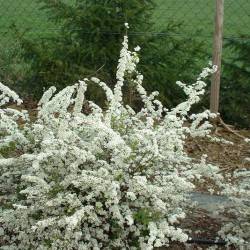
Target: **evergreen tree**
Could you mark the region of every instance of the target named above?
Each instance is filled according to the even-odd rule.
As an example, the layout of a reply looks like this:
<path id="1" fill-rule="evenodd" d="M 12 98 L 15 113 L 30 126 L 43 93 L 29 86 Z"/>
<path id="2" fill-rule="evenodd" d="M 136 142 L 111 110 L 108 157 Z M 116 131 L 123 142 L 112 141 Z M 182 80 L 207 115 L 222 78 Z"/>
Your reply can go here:
<path id="1" fill-rule="evenodd" d="M 128 22 L 130 27 L 129 32 L 130 45 L 135 46 L 139 45 L 143 48 L 140 52 L 142 60 L 140 64 L 140 69 L 145 75 L 145 85 L 148 90 L 158 89 L 161 94 L 161 99 L 169 106 L 176 104 L 184 97 L 183 94 L 174 83 L 177 80 L 191 81 L 202 66 L 194 58 L 201 58 L 202 50 L 202 45 L 193 39 L 182 37 L 176 35 L 179 25 L 169 23 L 166 28 L 157 33 L 164 34 L 164 36 L 154 35 L 150 32 L 154 31 L 153 15 L 155 6 L 153 0 L 105 0 L 101 1 L 89 0 L 76 0 L 72 2 L 60 0 L 42 0 L 44 10 L 48 12 L 49 19 L 57 24 L 60 28 L 58 36 L 49 38 L 45 40 L 33 40 L 21 39 L 21 43 L 24 49 L 24 57 L 27 62 L 31 62 L 30 72 L 24 81 L 27 90 L 32 89 L 34 93 L 40 94 L 45 86 L 45 89 L 52 84 L 60 88 L 79 79 L 90 76 L 96 76 L 106 80 L 110 85 L 114 84 L 115 75 L 121 40 L 125 31 L 123 23 Z M 93 87 L 91 88 L 91 95 L 96 95 L 101 100 L 99 92 Z"/>
<path id="2" fill-rule="evenodd" d="M 231 59 L 224 62 L 223 75 L 222 79 L 220 100 L 221 104 L 220 107 L 220 111 L 224 119 L 228 122 L 238 126 L 243 127 L 250 128 L 250 63 L 249 59 L 250 55 L 250 40 L 243 37 L 240 39 L 232 39 L 227 42 L 227 48 L 230 49 L 231 55 L 233 55 Z"/>

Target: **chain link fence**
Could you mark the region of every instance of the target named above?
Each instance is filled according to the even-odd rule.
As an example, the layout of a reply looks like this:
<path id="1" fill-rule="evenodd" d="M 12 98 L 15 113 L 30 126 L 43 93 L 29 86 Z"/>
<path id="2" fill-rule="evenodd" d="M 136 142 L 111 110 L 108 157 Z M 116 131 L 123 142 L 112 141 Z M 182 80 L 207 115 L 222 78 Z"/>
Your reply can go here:
<path id="1" fill-rule="evenodd" d="M 153 18 L 155 24 L 151 30 L 143 30 L 134 33 L 132 28 L 129 32 L 129 36 L 133 36 L 147 34 L 161 37 L 164 42 L 164 37 L 171 36 L 183 36 L 192 38 L 195 37 L 207 43 L 207 49 L 208 53 L 212 53 L 212 46 L 214 25 L 215 7 L 215 0 L 155 0 L 155 8 Z M 60 28 L 60 24 L 56 24 L 49 19 L 49 14 L 41 8 L 42 6 L 41 2 L 34 0 L 0 0 L 0 34 L 1 38 L 0 43 L 0 71 L 4 72 L 7 65 L 15 65 L 17 68 L 19 59 L 16 55 L 18 49 L 12 50 L 18 46 L 15 39 L 15 27 L 20 30 L 23 30 L 28 37 L 41 39 L 56 36 Z M 224 35 L 224 39 L 250 39 L 250 31 L 249 27 L 250 21 L 250 0 L 225 0 Z M 161 32 L 167 24 L 172 22 L 180 25 L 176 33 Z M 63 0 L 68 4 L 74 4 L 74 0 Z M 113 35 L 108 29 L 99 31 Z M 86 30 L 87 33 L 92 31 Z"/>
<path id="2" fill-rule="evenodd" d="M 214 19 L 215 5 L 213 0 L 155 0 L 156 5 L 154 18 L 155 20 L 155 26 L 151 32 L 155 34 L 166 35 L 159 32 L 163 28 L 170 22 L 173 22 L 182 24 L 179 34 L 187 36 L 196 32 L 196 35 L 201 37 L 208 38 L 212 37 Z M 18 0 L 12 1 L 0 0 L 0 32 L 2 40 L 11 36 L 10 28 L 15 25 L 19 28 L 26 29 L 30 35 L 45 37 L 59 29 L 59 27 L 50 21 L 47 12 L 41 9 L 42 5 L 38 1 L 30 0 Z M 250 39 L 250 32 L 249 28 L 250 20 L 250 0 L 225 0 L 224 38 L 239 38 Z M 72 4 L 75 0 L 65 0 L 68 4 Z M 140 32 L 149 32 L 145 30 Z"/>
<path id="3" fill-rule="evenodd" d="M 196 36 L 211 38 L 213 33 L 214 27 L 215 4 L 215 0 L 188 0 L 184 1 L 180 0 L 158 0 L 158 7 L 156 11 L 156 17 L 159 21 L 160 26 L 164 25 L 164 22 L 172 21 L 182 23 L 183 25 L 180 34 L 189 36 L 190 32 L 196 32 Z M 250 0 L 225 0 L 224 3 L 224 38 L 239 38 L 250 39 L 250 32 L 249 28 L 250 20 Z M 160 6 L 164 6 L 163 8 Z"/>

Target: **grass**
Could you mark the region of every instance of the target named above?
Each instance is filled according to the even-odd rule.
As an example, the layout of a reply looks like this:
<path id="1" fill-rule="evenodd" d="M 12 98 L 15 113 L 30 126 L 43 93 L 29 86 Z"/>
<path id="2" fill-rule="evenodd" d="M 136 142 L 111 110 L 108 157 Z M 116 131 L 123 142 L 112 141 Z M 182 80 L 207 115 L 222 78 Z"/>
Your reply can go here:
<path id="1" fill-rule="evenodd" d="M 9 71 L 11 72 L 15 71 L 17 67 L 19 72 L 23 71 L 21 63 L 18 64 L 18 56 L 13 56 L 19 51 L 15 41 L 15 35 L 10 28 L 14 23 L 19 28 L 30 31 L 26 34 L 30 37 L 37 37 L 41 38 L 51 36 L 56 34 L 58 28 L 55 24 L 48 20 L 48 13 L 40 9 L 41 4 L 36 0 L 16 0 L 14 1 L 0 0 L 0 32 L 1 36 L 0 47 L 0 78 L 4 73 L 9 65 L 14 65 L 15 69 Z M 208 54 L 212 52 L 212 39 L 214 16 L 214 0 L 154 0 L 156 4 L 155 12 L 153 18 L 156 24 L 153 28 L 154 32 L 160 32 L 167 24 L 170 21 L 178 22 L 183 24 L 178 33 L 181 36 L 192 36 L 195 31 L 197 36 L 201 40 L 206 42 Z M 225 0 L 225 16 L 224 37 L 238 37 L 240 33 L 250 37 L 250 31 L 249 27 L 250 19 L 250 1 L 246 0 Z M 75 0 L 63 0 L 68 2 L 72 2 Z M 232 52 L 226 53 L 224 55 Z"/>
<path id="2" fill-rule="evenodd" d="M 212 55 L 212 48 L 214 27 L 215 9 L 215 0 L 155 0 L 157 7 L 154 15 L 154 19 L 156 24 L 154 28 L 157 32 L 166 26 L 167 20 L 182 24 L 178 34 L 181 36 L 187 36 L 189 37 L 195 35 L 201 41 L 205 42 L 207 52 Z M 225 43 L 228 38 L 234 38 L 239 39 L 242 35 L 248 39 L 250 39 L 250 31 L 249 27 L 250 21 L 250 1 L 246 0 L 224 0 L 224 31 L 223 31 Z M 233 52 L 229 49 L 223 48 L 223 56 L 225 60 L 231 57 Z M 201 59 L 201 65 L 203 62 Z"/>
<path id="3" fill-rule="evenodd" d="M 187 1 L 179 0 L 156 0 L 157 6 L 155 13 L 155 20 L 157 20 L 157 24 L 156 29 L 160 29 L 165 25 L 167 20 L 171 20 L 183 23 L 183 28 L 180 32 L 188 35 L 192 31 L 199 30 L 200 36 L 209 37 L 212 35 L 214 26 L 215 5 L 215 1 L 211 0 L 185 0 Z M 248 35 L 250 38 L 249 22 L 250 24 L 250 1 L 244 0 L 225 0 L 224 3 L 224 37 L 237 37 L 241 34 Z"/>
<path id="4" fill-rule="evenodd" d="M 155 12 L 154 19 L 156 23 L 154 29 L 156 32 L 161 30 L 166 25 L 168 21 L 173 21 L 183 23 L 183 28 L 179 31 L 183 35 L 189 35 L 191 31 L 199 31 L 199 35 L 207 38 L 211 37 L 213 31 L 214 11 L 214 1 L 210 0 L 189 0 L 185 1 L 181 0 L 155 0 L 157 6 Z M 12 1 L 0 0 L 0 33 L 7 32 L 8 34 L 9 27 L 14 23 L 20 28 L 25 28 L 30 29 L 30 35 L 46 36 L 52 32 L 57 28 L 53 23 L 49 22 L 47 13 L 39 9 L 41 5 L 35 0 L 18 0 Z M 250 22 L 250 1 L 244 0 L 225 0 L 225 22 L 224 33 L 226 37 L 232 36 L 237 37 L 241 33 L 250 36 L 250 31 L 248 25 Z M 66 0 L 70 2 L 75 0 Z"/>
<path id="5" fill-rule="evenodd" d="M 18 0 L 12 1 L 0 0 L 0 32 L 5 32 L 5 37 L 9 37 L 11 35 L 11 31 L 10 27 L 14 25 L 19 28 L 29 31 L 30 35 L 46 35 L 51 28 L 55 28 L 55 25 L 48 20 L 48 14 L 44 11 L 40 10 L 41 5 L 35 0 Z"/>

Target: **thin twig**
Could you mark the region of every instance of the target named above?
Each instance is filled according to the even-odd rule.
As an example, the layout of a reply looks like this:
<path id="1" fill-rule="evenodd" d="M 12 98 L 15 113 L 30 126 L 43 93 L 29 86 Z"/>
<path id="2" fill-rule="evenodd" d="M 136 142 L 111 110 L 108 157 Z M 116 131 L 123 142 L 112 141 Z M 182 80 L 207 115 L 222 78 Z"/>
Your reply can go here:
<path id="1" fill-rule="evenodd" d="M 89 75 L 85 77 L 88 78 L 95 75 L 104 67 L 106 63 L 105 63 L 93 73 L 92 73 Z"/>
<path id="2" fill-rule="evenodd" d="M 247 138 L 245 137 L 229 127 L 222 119 L 219 115 L 218 120 L 218 122 L 229 132 L 244 140 Z"/>

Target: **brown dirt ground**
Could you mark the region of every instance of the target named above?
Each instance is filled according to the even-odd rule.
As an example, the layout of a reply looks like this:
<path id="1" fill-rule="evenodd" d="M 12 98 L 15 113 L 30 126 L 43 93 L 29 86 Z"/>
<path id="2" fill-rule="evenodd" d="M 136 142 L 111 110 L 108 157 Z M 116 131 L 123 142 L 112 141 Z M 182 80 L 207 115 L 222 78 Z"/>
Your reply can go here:
<path id="1" fill-rule="evenodd" d="M 247 143 L 242 139 L 230 132 L 229 132 L 222 128 L 218 128 L 219 137 L 223 138 L 234 143 L 233 145 L 223 143 L 213 142 L 206 138 L 188 139 L 186 143 L 186 150 L 190 156 L 196 158 L 200 158 L 203 154 L 207 154 L 208 158 L 208 162 L 210 162 L 220 167 L 223 172 L 228 173 L 232 173 L 234 170 L 246 168 L 250 169 L 250 162 L 246 162 L 246 158 L 250 158 L 250 143 Z M 236 132 L 247 138 L 250 138 L 250 130 L 240 130 Z"/>
<path id="2" fill-rule="evenodd" d="M 220 142 L 212 142 L 208 139 L 204 138 L 189 138 L 186 142 L 185 149 L 188 154 L 196 159 L 200 159 L 203 154 L 206 154 L 208 162 L 218 166 L 223 174 L 230 174 L 234 172 L 232 171 L 243 169 L 250 169 L 250 162 L 245 160 L 250 157 L 250 143 L 247 143 L 241 138 L 221 127 L 217 127 L 218 137 L 233 142 L 233 145 L 229 144 L 225 144 Z M 216 234 L 220 227 L 221 221 L 216 220 L 208 216 L 204 210 L 198 209 L 195 216 L 185 222 L 189 225 L 189 227 L 201 231 L 197 234 L 192 236 L 197 238 L 210 239 L 215 239 L 217 235 Z M 182 245 L 176 243 L 165 249 L 174 249 L 178 250 L 187 249 L 198 249 L 199 246 L 202 249 L 206 249 L 210 246 L 202 245 L 198 246 L 194 244 L 189 245 L 188 248 Z M 250 138 L 250 130 L 239 130 L 236 132 L 247 138 Z M 202 187 L 198 187 L 199 191 L 203 191 Z M 217 249 L 227 249 L 224 247 L 220 247 Z"/>

